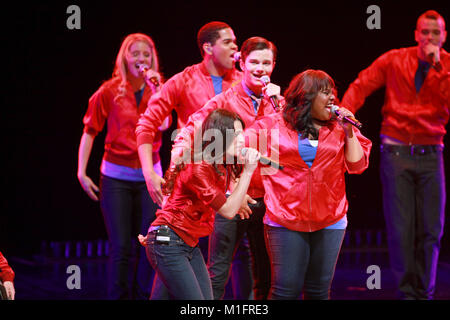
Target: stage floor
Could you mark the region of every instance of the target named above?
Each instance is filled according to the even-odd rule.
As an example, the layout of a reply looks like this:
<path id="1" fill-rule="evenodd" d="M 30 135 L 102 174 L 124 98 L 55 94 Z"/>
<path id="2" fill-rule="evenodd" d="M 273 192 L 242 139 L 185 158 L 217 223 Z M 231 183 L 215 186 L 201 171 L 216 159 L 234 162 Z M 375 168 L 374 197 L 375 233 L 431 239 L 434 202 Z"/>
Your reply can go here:
<path id="1" fill-rule="evenodd" d="M 15 283 L 17 300 L 106 300 L 106 293 L 107 257 L 85 258 L 54 259 L 50 258 L 39 261 L 14 257 L 10 257 L 9 260 L 16 273 Z M 334 300 L 396 300 L 396 292 L 392 273 L 389 268 L 387 249 L 364 248 L 356 249 L 344 248 L 341 252 L 337 266 L 330 296 Z M 440 256 L 437 275 L 435 300 L 450 300 L 450 255 L 447 253 Z M 66 283 L 71 274 L 66 272 L 69 265 L 76 265 L 80 267 L 81 275 L 81 288 L 69 290 Z M 367 268 L 372 265 L 380 267 L 380 289 L 368 289 L 366 282 L 373 272 L 368 273 Z M 230 285 L 228 285 L 225 299 L 232 300 Z"/>

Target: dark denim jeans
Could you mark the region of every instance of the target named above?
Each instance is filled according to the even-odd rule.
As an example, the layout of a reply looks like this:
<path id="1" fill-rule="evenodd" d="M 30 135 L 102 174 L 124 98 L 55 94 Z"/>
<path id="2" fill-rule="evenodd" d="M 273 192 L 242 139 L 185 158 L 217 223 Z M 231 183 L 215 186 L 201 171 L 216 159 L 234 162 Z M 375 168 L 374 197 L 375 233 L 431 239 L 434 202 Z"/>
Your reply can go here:
<path id="1" fill-rule="evenodd" d="M 435 289 L 435 283 L 440 244 L 444 226 L 446 193 L 445 188 L 445 177 L 442 150 L 437 150 L 433 152 L 417 152 L 409 146 L 395 147 L 385 147 L 381 145 L 381 154 L 380 174 L 383 191 L 383 206 L 387 232 L 391 266 L 397 282 L 400 298 L 409 299 L 432 299 Z"/>
<path id="2" fill-rule="evenodd" d="M 145 182 L 133 182 L 115 179 L 101 175 L 100 182 L 100 203 L 110 244 L 108 274 L 108 299 L 148 299 L 151 290 L 152 278 L 154 273 L 146 258 L 145 250 L 137 241 L 138 233 L 146 234 L 149 226 L 154 219 L 157 206 L 149 196 Z"/>
<path id="3" fill-rule="evenodd" d="M 216 214 L 214 227 L 214 231 L 210 236 L 209 245 L 208 266 L 214 294 L 214 299 L 221 299 L 224 295 L 225 287 L 229 277 L 233 258 L 245 234 L 247 237 L 252 259 L 252 265 L 254 296 L 255 300 L 267 299 L 270 288 L 270 262 L 265 244 L 263 217 L 265 213 L 265 206 L 262 198 L 257 200 L 255 205 L 249 204 L 252 214 L 249 219 L 243 220 L 238 216 L 231 220 L 224 218 L 220 214 Z M 251 283 L 251 279 L 241 279 L 241 286 Z M 243 275 L 248 275 L 248 270 L 244 270 Z M 243 299 L 248 299 L 248 294 L 247 297 L 239 297 Z"/>
<path id="4" fill-rule="evenodd" d="M 324 229 L 313 232 L 303 232 L 293 231 L 283 227 L 273 227 L 266 225 L 267 246 L 271 260 L 272 266 L 272 286 L 270 292 L 269 299 L 280 300 L 295 300 L 300 298 L 303 289 L 305 299 L 325 300 L 329 298 L 329 293 L 334 274 L 336 264 L 345 232 L 345 230 L 331 229 Z"/>
<path id="5" fill-rule="evenodd" d="M 155 240 L 156 231 L 152 231 L 148 235 L 147 256 L 152 266 L 157 271 L 157 279 L 155 279 L 155 286 L 152 293 L 152 299 L 166 299 L 165 292 L 168 292 L 168 297 L 177 300 L 213 300 L 212 290 L 208 272 L 203 256 L 199 247 L 191 247 L 184 242 L 173 230 L 170 229 L 170 241 L 167 243 L 160 243 Z"/>

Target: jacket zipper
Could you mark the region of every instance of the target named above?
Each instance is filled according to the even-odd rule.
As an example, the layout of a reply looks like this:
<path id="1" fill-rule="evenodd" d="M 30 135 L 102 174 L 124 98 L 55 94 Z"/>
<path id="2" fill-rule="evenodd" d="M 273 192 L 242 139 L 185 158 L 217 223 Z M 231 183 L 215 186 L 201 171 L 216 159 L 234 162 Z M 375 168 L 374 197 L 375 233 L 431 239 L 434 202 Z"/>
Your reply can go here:
<path id="1" fill-rule="evenodd" d="M 310 219 L 312 216 L 312 180 L 312 172 L 310 168 L 308 170 L 308 193 L 309 209 Z M 309 225 L 309 232 L 313 231 L 311 229 L 310 223 Z"/>

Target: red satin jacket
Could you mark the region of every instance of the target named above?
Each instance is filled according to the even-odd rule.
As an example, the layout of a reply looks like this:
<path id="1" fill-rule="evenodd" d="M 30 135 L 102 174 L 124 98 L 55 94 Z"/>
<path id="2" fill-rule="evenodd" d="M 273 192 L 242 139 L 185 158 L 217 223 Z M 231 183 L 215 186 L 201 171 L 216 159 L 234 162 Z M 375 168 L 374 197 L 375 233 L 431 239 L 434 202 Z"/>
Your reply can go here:
<path id="1" fill-rule="evenodd" d="M 0 253 L 0 280 L 3 282 L 7 281 L 11 281 L 12 282 L 14 280 L 15 274 L 11 267 L 9 265 L 5 257 L 3 256 L 1 252 Z"/>
<path id="2" fill-rule="evenodd" d="M 136 104 L 136 99 L 131 84 L 127 83 L 125 95 L 118 97 L 119 93 L 120 78 L 116 77 L 105 82 L 90 98 L 88 108 L 83 120 L 85 126 L 83 131 L 95 137 L 104 127 L 106 121 L 107 123 L 107 132 L 105 140 L 105 151 L 103 159 L 112 163 L 137 169 L 141 167 L 137 149 L 135 130 L 140 114 L 144 112 L 149 99 L 152 94 L 152 90 L 146 85 L 139 107 Z M 162 142 L 162 134 L 158 129 L 153 145 L 153 162 L 156 163 L 160 160 L 159 152 Z"/>
<path id="3" fill-rule="evenodd" d="M 202 107 L 209 100 L 215 96 L 214 88 L 211 77 L 203 62 L 198 64 L 188 67 L 183 71 L 170 78 L 163 86 L 160 92 L 154 95 L 148 103 L 148 107 L 145 112 L 140 118 L 136 129 L 137 141 L 138 146 L 147 143 L 153 143 L 154 138 L 158 128 L 166 117 L 175 109 L 178 117 L 178 128 L 184 127 L 190 115 Z M 222 86 L 224 91 L 238 83 L 242 76 L 240 71 L 233 69 L 224 76 Z"/>
<path id="4" fill-rule="evenodd" d="M 350 85 L 340 104 L 355 113 L 362 106 L 367 96 L 380 87 L 386 86 L 385 101 L 381 111 L 383 116 L 381 134 L 394 138 L 408 144 L 443 144 L 443 139 L 446 132 L 445 126 L 449 120 L 450 108 L 450 54 L 441 48 L 440 53 L 442 69 L 439 73 L 434 68 L 430 69 L 419 92 L 417 94 L 414 80 L 418 64 L 417 47 L 408 47 L 389 51 L 378 58 L 366 69 L 360 72 L 357 79 Z"/>
<path id="5" fill-rule="evenodd" d="M 224 175 L 219 175 L 216 171 L 213 166 L 203 161 L 204 162 L 187 164 L 185 168 L 177 175 L 172 193 L 165 201 L 161 209 L 157 210 L 156 215 L 157 217 L 151 226 L 167 225 L 190 246 L 193 247 L 197 245 L 200 237 L 206 236 L 212 233 L 213 229 L 215 214 L 226 202 L 226 192 L 230 178 L 230 173 L 222 166 L 217 167 Z"/>
<path id="6" fill-rule="evenodd" d="M 255 110 L 251 99 L 244 90 L 241 83 L 220 94 L 211 99 L 206 105 L 190 116 L 186 124 L 181 130 L 175 141 L 175 145 L 186 143 L 192 139 L 194 135 L 194 131 L 200 128 L 204 119 L 214 110 L 221 108 L 237 113 L 244 122 L 245 126 L 248 127 L 254 123 L 258 119 L 265 115 L 276 113 L 267 97 L 262 99 L 258 109 L 258 113 L 255 115 Z M 262 184 L 261 177 L 258 170 L 256 170 L 252 177 L 251 183 L 247 193 L 253 198 L 259 198 L 264 196 L 264 188 Z M 190 143 L 186 146 L 190 148 Z"/>
<path id="7" fill-rule="evenodd" d="M 315 159 L 311 168 L 300 157 L 298 147 L 299 142 L 298 133 L 287 126 L 281 113 L 256 121 L 252 127 L 246 130 L 246 136 L 263 135 L 263 140 L 267 141 L 271 154 L 265 154 L 271 158 L 278 158 L 283 170 L 272 169 L 261 175 L 266 193 L 264 199 L 267 209 L 266 213 L 272 221 L 292 230 L 306 232 L 310 232 L 322 229 L 337 222 L 346 214 L 348 207 L 345 186 L 345 173 L 360 174 L 368 167 L 370 150 L 372 145 L 371 141 L 366 138 L 355 128 L 354 131 L 363 148 L 364 154 L 360 161 L 353 163 L 347 161 L 344 154 L 345 134 L 341 126 L 334 121 L 320 129 L 318 147 Z"/>

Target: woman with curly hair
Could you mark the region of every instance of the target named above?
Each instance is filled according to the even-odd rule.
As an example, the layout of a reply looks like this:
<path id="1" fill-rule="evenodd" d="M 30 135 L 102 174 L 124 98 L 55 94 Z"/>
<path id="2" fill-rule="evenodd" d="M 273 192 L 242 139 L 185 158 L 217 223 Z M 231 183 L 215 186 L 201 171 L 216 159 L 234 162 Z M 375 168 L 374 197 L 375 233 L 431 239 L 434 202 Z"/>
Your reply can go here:
<path id="1" fill-rule="evenodd" d="M 256 134 L 268 143 L 268 150 L 271 150 L 271 157 L 278 158 L 284 169 L 271 172 L 262 176 L 265 192 L 266 213 L 264 217 L 266 240 L 272 268 L 272 280 L 269 299 L 298 299 L 303 291 L 306 299 L 329 299 L 329 291 L 347 222 L 346 214 L 348 206 L 345 189 L 345 173 L 360 173 L 367 169 L 371 142 L 349 123 L 341 117 L 353 117 L 350 111 L 340 107 L 340 117 L 336 119 L 330 110 L 335 101 L 334 82 L 328 74 L 319 70 L 307 70 L 294 77 L 285 93 L 286 105 L 282 112 L 256 121 L 248 131 L 249 135 Z M 275 131 L 278 136 L 272 136 Z"/>

